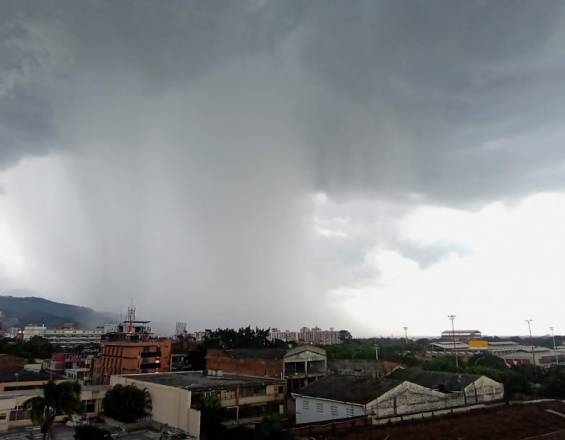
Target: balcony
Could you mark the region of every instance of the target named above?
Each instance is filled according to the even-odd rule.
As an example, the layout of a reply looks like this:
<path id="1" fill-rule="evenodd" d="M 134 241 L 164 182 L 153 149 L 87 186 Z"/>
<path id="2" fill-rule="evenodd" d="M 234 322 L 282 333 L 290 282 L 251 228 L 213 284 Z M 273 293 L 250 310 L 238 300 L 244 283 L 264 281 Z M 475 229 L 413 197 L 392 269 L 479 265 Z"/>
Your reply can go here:
<path id="1" fill-rule="evenodd" d="M 159 351 L 153 351 L 155 352 L 149 351 L 145 351 L 147 352 L 141 352 L 140 355 L 141 358 L 159 357 L 161 356 L 161 352 Z"/>

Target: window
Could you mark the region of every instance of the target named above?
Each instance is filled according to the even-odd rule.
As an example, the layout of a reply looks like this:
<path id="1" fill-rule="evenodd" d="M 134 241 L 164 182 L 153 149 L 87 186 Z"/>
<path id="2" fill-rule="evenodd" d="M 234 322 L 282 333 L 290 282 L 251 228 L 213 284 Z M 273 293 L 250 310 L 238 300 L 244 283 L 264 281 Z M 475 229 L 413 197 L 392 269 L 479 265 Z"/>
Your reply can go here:
<path id="1" fill-rule="evenodd" d="M 309 410 L 309 401 L 307 400 L 303 400 L 303 409 L 308 410 Z"/>
<path id="2" fill-rule="evenodd" d="M 16 406 L 15 408 L 10 411 L 9 421 L 13 421 L 20 420 L 25 420 L 30 418 L 30 411 L 26 409 L 25 410 L 23 406 Z"/>
<path id="3" fill-rule="evenodd" d="M 354 411 L 352 407 L 347 407 L 346 410 L 346 415 L 349 417 L 353 417 L 354 413 Z"/>
<path id="4" fill-rule="evenodd" d="M 284 386 L 279 386 L 278 389 L 278 393 L 280 394 L 284 393 Z"/>
<path id="5" fill-rule="evenodd" d="M 224 390 L 222 391 L 221 392 L 221 400 L 230 400 L 235 399 L 235 392 L 230 390 Z"/>
<path id="6" fill-rule="evenodd" d="M 333 404 L 330 407 L 332 417 L 333 416 L 337 416 L 338 414 L 338 409 L 337 405 Z"/>
<path id="7" fill-rule="evenodd" d="M 83 410 L 85 412 L 95 412 L 95 401 L 93 400 L 84 400 L 83 402 L 82 400 Z"/>
<path id="8" fill-rule="evenodd" d="M 264 386 L 249 386 L 245 387 L 241 387 L 240 390 L 240 396 L 243 397 L 247 397 L 261 395 L 266 395 L 266 387 Z"/>
<path id="9" fill-rule="evenodd" d="M 323 413 L 324 408 L 323 407 L 323 403 L 321 402 L 317 402 L 316 405 L 316 411 L 320 413 Z"/>

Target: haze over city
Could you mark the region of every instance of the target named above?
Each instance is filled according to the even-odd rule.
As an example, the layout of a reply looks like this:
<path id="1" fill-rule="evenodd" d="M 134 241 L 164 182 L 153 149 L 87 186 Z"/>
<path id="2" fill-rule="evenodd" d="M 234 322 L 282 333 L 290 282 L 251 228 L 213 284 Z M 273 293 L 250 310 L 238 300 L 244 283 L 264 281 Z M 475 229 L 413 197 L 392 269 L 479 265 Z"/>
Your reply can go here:
<path id="1" fill-rule="evenodd" d="M 117 313 L 134 299 L 139 315 L 158 323 L 186 321 L 192 329 L 253 325 L 297 329 L 303 325 L 349 329 L 356 336 L 403 334 L 403 325 L 414 335 L 436 335 L 450 325 L 447 314 L 456 314 L 458 328 L 480 328 L 484 334 L 527 334 L 525 319 L 534 318 L 534 334 L 546 334 L 550 325 L 563 335 L 565 220 L 565 81 L 565 3 L 557 1 L 334 1 L 318 2 L 261 0 L 168 2 L 20 1 L 0 2 L 0 294 L 31 295 Z"/>

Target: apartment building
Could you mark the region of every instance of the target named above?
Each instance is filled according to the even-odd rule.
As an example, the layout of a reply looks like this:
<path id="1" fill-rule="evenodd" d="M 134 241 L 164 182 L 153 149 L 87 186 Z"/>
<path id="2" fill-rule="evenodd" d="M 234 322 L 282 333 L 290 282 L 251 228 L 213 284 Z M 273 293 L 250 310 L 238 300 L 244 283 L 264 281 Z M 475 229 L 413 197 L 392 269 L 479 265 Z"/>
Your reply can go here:
<path id="1" fill-rule="evenodd" d="M 125 340 L 119 339 L 117 340 L 108 340 L 102 341 L 99 356 L 95 361 L 93 369 L 93 381 L 97 384 L 109 384 L 111 375 L 117 375 L 146 373 L 169 372 L 171 368 L 171 339 Z"/>
<path id="2" fill-rule="evenodd" d="M 68 327 L 64 328 L 49 329 L 44 325 L 26 325 L 23 330 L 23 340 L 26 341 L 35 336 L 39 336 L 48 340 L 51 344 L 66 348 L 70 348 L 82 345 L 99 344 L 103 333 L 102 329 L 86 330 Z"/>
<path id="3" fill-rule="evenodd" d="M 301 344 L 328 345 L 340 344 L 352 338 L 350 332 L 346 330 L 339 330 L 337 331 L 332 328 L 328 330 L 323 330 L 317 327 L 312 328 L 304 327 L 297 331 L 291 331 L 287 330 L 283 331 L 273 327 L 270 331 L 269 340 L 279 340 L 287 342 L 293 342 Z"/>

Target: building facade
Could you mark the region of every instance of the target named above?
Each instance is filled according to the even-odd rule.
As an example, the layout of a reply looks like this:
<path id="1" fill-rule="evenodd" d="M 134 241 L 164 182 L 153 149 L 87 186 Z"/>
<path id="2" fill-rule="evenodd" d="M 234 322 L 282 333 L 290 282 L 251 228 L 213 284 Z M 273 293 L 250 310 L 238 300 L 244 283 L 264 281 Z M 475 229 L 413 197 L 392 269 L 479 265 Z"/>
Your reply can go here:
<path id="1" fill-rule="evenodd" d="M 482 339 L 482 333 L 478 330 L 446 330 L 441 333 L 441 339 L 445 341 L 451 341 L 455 340 L 455 341 L 467 343 L 471 340 Z"/>
<path id="2" fill-rule="evenodd" d="M 416 414 L 501 400 L 504 393 L 503 385 L 485 376 L 430 372 L 413 369 L 397 370 L 386 378 L 380 379 L 370 377 L 350 376 L 329 376 L 291 395 L 296 400 L 296 424 L 302 424 L 364 416 L 379 419 L 394 417 L 401 415 Z"/>
<path id="3" fill-rule="evenodd" d="M 25 407 L 25 403 L 32 398 L 42 396 L 43 392 L 42 388 L 32 388 L 34 389 L 17 390 L 7 391 L 0 393 L 0 431 L 6 431 L 13 428 L 19 428 L 32 425 L 30 410 Z M 104 386 L 87 386 L 82 388 L 80 397 L 82 402 L 83 416 L 92 417 L 99 415 L 102 411 L 102 401 L 108 388 Z M 56 420 L 61 420 L 66 416 L 58 416 Z"/>
<path id="4" fill-rule="evenodd" d="M 332 328 L 328 330 L 323 330 L 317 327 L 312 328 L 304 327 L 297 331 L 290 331 L 288 330 L 282 331 L 276 328 L 271 328 L 269 336 L 269 340 L 280 340 L 286 342 L 293 342 L 301 344 L 330 345 L 340 344 L 351 339 L 351 335 L 349 331 L 345 330 L 339 330 L 337 331 Z"/>
<path id="5" fill-rule="evenodd" d="M 309 346 L 299 346 L 292 349 L 209 349 L 206 356 L 206 368 L 214 370 L 221 370 L 228 373 L 251 375 L 262 377 L 283 378 L 287 380 L 289 390 L 298 389 L 323 377 L 327 374 L 327 358 L 325 349 Z"/>
<path id="6" fill-rule="evenodd" d="M 52 344 L 67 348 L 75 347 L 81 345 L 100 344 L 101 338 L 103 333 L 103 329 L 86 330 L 71 328 L 50 329 L 43 325 L 26 325 L 23 330 L 23 340 L 27 341 L 33 337 L 38 336 L 46 339 Z"/>
<path id="7" fill-rule="evenodd" d="M 94 383 L 99 384 L 109 384 L 111 375 L 117 375 L 147 373 L 169 372 L 171 368 L 171 339 L 152 339 L 148 340 L 133 341 L 129 340 L 108 340 L 101 343 L 100 353 L 94 364 Z"/>
<path id="8" fill-rule="evenodd" d="M 223 374 L 223 372 L 210 370 L 207 375 L 198 371 L 117 376 L 112 376 L 111 385 L 120 384 L 125 385 L 133 384 L 148 391 L 152 400 L 152 416 L 153 421 L 178 429 L 195 437 L 200 438 L 200 409 L 204 400 L 212 397 L 217 399 L 221 407 L 227 409 L 222 423 L 227 426 L 257 423 L 261 421 L 264 416 L 274 414 L 284 414 L 284 405 L 286 393 L 285 381 L 280 379 L 264 378 L 249 376 Z"/>

